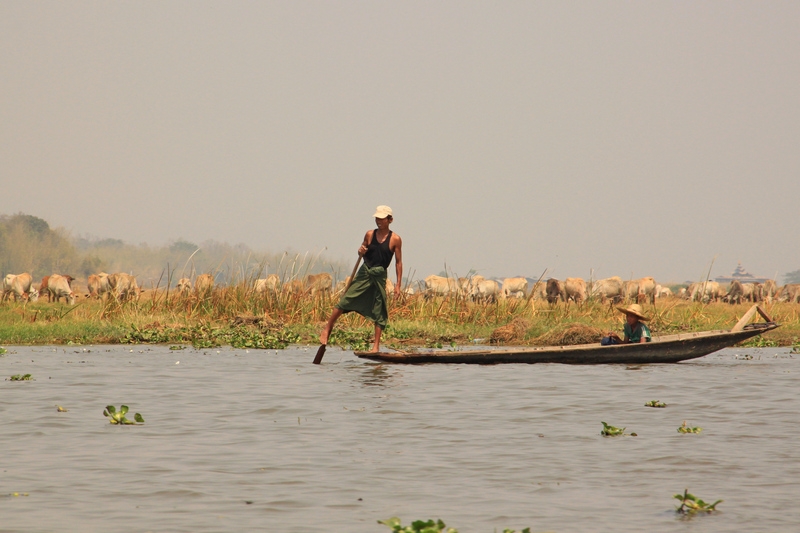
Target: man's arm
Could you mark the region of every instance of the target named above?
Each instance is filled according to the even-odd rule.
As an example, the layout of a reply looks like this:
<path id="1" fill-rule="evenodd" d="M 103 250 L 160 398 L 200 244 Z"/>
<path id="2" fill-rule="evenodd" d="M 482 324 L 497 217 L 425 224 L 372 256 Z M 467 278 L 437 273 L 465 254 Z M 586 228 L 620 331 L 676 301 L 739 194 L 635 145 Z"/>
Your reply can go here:
<path id="1" fill-rule="evenodd" d="M 402 239 L 397 235 L 393 233 L 392 238 L 393 243 L 389 243 L 394 245 L 393 252 L 394 252 L 397 280 L 394 290 L 395 296 L 399 296 L 401 293 L 401 287 L 403 271 L 402 252 Z"/>
<path id="2" fill-rule="evenodd" d="M 368 230 L 365 235 L 364 239 L 361 246 L 359 247 L 358 254 L 361 258 L 362 257 L 364 256 L 367 250 L 370 241 L 373 230 Z"/>

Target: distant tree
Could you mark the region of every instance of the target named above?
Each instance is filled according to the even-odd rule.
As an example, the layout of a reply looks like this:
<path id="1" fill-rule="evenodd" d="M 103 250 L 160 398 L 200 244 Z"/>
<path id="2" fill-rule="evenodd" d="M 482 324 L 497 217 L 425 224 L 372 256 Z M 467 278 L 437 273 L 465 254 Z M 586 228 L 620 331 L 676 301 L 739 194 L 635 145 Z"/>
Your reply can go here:
<path id="1" fill-rule="evenodd" d="M 12 216 L 0 215 L 0 267 L 3 273 L 12 273 L 29 272 L 35 277 L 46 275 L 56 272 L 69 273 L 79 264 L 77 251 L 64 230 L 52 230 L 47 222 L 37 217 L 20 213 Z"/>
<path id="2" fill-rule="evenodd" d="M 105 238 L 97 241 L 92 245 L 96 248 L 104 247 L 105 248 L 121 248 L 125 246 L 124 240 L 109 238 Z"/>
<path id="3" fill-rule="evenodd" d="M 21 213 L 8 217 L 7 225 L 12 229 L 16 226 L 24 228 L 29 233 L 43 237 L 49 234 L 50 230 L 49 224 L 44 220 L 34 216 Z"/>
<path id="4" fill-rule="evenodd" d="M 796 283 L 800 283 L 800 269 L 784 274 L 784 284 Z"/>
<path id="5" fill-rule="evenodd" d="M 82 261 L 80 267 L 80 272 L 83 276 L 88 278 L 89 274 L 94 274 L 103 270 L 103 266 L 104 262 L 100 258 L 96 256 L 85 256 Z"/>
<path id="6" fill-rule="evenodd" d="M 192 253 L 197 250 L 198 246 L 191 242 L 182 239 L 178 239 L 172 243 L 169 247 L 169 251 L 175 253 L 185 252 Z"/>

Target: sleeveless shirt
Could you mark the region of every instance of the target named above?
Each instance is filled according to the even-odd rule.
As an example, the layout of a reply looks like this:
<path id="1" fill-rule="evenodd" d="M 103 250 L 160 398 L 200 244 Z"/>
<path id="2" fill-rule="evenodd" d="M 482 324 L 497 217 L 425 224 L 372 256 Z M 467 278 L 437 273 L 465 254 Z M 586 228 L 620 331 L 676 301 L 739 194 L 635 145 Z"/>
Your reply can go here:
<path id="1" fill-rule="evenodd" d="M 390 249 L 389 245 L 393 234 L 391 230 L 389 231 L 387 236 L 383 243 L 378 242 L 377 237 L 377 230 L 373 230 L 373 233 L 371 241 L 363 258 L 366 265 L 371 268 L 377 266 L 382 266 L 387 270 L 393 258 L 393 253 Z"/>

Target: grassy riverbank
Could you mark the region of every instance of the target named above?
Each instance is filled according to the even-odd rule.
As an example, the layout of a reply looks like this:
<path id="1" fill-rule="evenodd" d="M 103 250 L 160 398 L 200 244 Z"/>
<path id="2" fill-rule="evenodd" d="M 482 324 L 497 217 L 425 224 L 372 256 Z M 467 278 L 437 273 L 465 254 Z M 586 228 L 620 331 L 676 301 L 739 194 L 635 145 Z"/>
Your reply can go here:
<path id="1" fill-rule="evenodd" d="M 162 290 L 146 291 L 138 301 L 124 302 L 81 299 L 74 306 L 43 301 L 25 304 L 10 302 L 0 303 L 0 343 L 7 345 L 153 343 L 191 344 L 198 347 L 225 346 L 263 348 L 281 348 L 289 344 L 316 344 L 319 333 L 335 301 L 328 297 L 313 298 L 294 294 L 256 294 L 245 285 L 216 289 L 204 297 L 192 296 L 182 298 Z M 390 303 L 390 327 L 384 333 L 384 345 L 396 348 L 415 346 L 438 347 L 476 342 L 515 345 L 571 344 L 596 341 L 605 331 L 622 331 L 622 314 L 607 304 L 590 302 L 580 306 L 511 299 L 492 304 L 478 304 L 458 299 L 425 299 L 420 296 L 409 296 Z M 668 297 L 654 306 L 644 305 L 654 335 L 731 328 L 748 309 L 750 305 L 702 304 Z M 800 304 L 775 303 L 761 305 L 782 327 L 749 341 L 749 345 L 776 346 L 797 345 L 800 341 Z M 366 349 L 373 332 L 372 325 L 357 315 L 349 314 L 340 319 L 329 344 L 359 349 Z"/>

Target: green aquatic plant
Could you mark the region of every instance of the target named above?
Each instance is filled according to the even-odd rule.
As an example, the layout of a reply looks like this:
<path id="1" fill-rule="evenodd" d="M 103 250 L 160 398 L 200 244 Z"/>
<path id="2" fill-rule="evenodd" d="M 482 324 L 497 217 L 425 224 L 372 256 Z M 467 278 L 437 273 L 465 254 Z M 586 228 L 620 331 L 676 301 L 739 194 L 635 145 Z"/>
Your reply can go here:
<path id="1" fill-rule="evenodd" d="M 174 345 L 169 347 L 169 350 L 174 351 L 184 350 L 186 347 L 187 346 L 182 346 Z"/>
<path id="2" fill-rule="evenodd" d="M 406 527 L 402 525 L 400 518 L 395 517 L 384 520 L 379 520 L 378 523 L 385 525 L 391 528 L 393 533 L 459 533 L 455 528 L 447 528 L 446 524 L 441 519 L 424 521 L 420 520 L 415 521 Z M 517 533 L 516 530 L 508 529 L 504 529 L 502 533 Z M 525 528 L 519 533 L 530 533 L 530 528 Z"/>
<path id="3" fill-rule="evenodd" d="M 628 435 L 633 436 L 637 436 L 637 434 L 635 433 L 628 434 L 624 433 L 626 428 L 620 428 L 606 424 L 605 422 L 600 422 L 603 424 L 603 428 L 601 431 L 601 435 L 611 437 Z"/>
<path id="4" fill-rule="evenodd" d="M 193 326 L 176 328 L 159 326 L 141 327 L 132 326 L 130 331 L 119 341 L 124 344 L 152 344 L 182 342 L 189 343 L 196 349 L 215 348 L 224 345 L 229 345 L 234 348 L 274 349 L 281 349 L 299 340 L 299 335 L 289 330 L 284 329 L 275 333 L 269 332 L 264 332 L 242 326 L 226 327 L 211 327 L 205 323 Z"/>
<path id="5" fill-rule="evenodd" d="M 766 338 L 760 335 L 755 336 L 742 342 L 740 346 L 752 348 L 776 347 L 779 345 L 775 340 Z"/>
<path id="6" fill-rule="evenodd" d="M 12 381 L 32 381 L 33 379 L 31 374 L 26 374 L 22 375 L 20 374 L 16 374 L 18 375 L 13 375 L 8 378 L 7 379 L 7 380 Z"/>
<path id="7" fill-rule="evenodd" d="M 138 424 L 143 424 L 144 420 L 141 414 L 137 413 L 134 416 L 134 421 L 128 420 L 125 416 L 129 409 L 129 407 L 125 405 L 121 405 L 119 412 L 113 405 L 108 405 L 103 412 L 104 416 L 109 417 L 109 422 L 112 424 L 133 425 Z"/>
<path id="8" fill-rule="evenodd" d="M 603 428 L 601 431 L 601 435 L 606 436 L 620 436 L 624 435 L 624 430 L 627 428 L 618 428 L 614 426 L 609 425 L 604 422 L 600 422 L 603 424 Z"/>
<path id="9" fill-rule="evenodd" d="M 676 430 L 680 433 L 685 434 L 696 434 L 701 432 L 703 428 L 697 427 L 689 427 L 686 425 L 686 421 L 684 419 L 682 426 L 681 426 Z"/>
<path id="10" fill-rule="evenodd" d="M 718 500 L 712 504 L 708 504 L 701 499 L 689 493 L 687 488 L 683 494 L 675 494 L 674 498 L 681 501 L 681 505 L 675 509 L 677 513 L 692 515 L 701 512 L 709 513 L 716 510 L 716 506 L 724 500 Z"/>
<path id="11" fill-rule="evenodd" d="M 4 355 L 8 352 L 7 351 L 5 348 L 1 347 L 0 347 L 0 355 Z"/>
<path id="12" fill-rule="evenodd" d="M 441 519 L 424 521 L 420 520 L 414 521 L 408 526 L 403 526 L 399 517 L 393 517 L 385 520 L 379 520 L 378 523 L 385 525 L 391 528 L 393 533 L 458 533 L 456 529 L 452 528 L 445 529 L 446 525 Z"/>
<path id="13" fill-rule="evenodd" d="M 661 402 L 657 400 L 652 400 L 648 402 L 644 404 L 644 405 L 648 407 L 660 408 L 664 408 L 668 405 L 663 402 Z"/>

